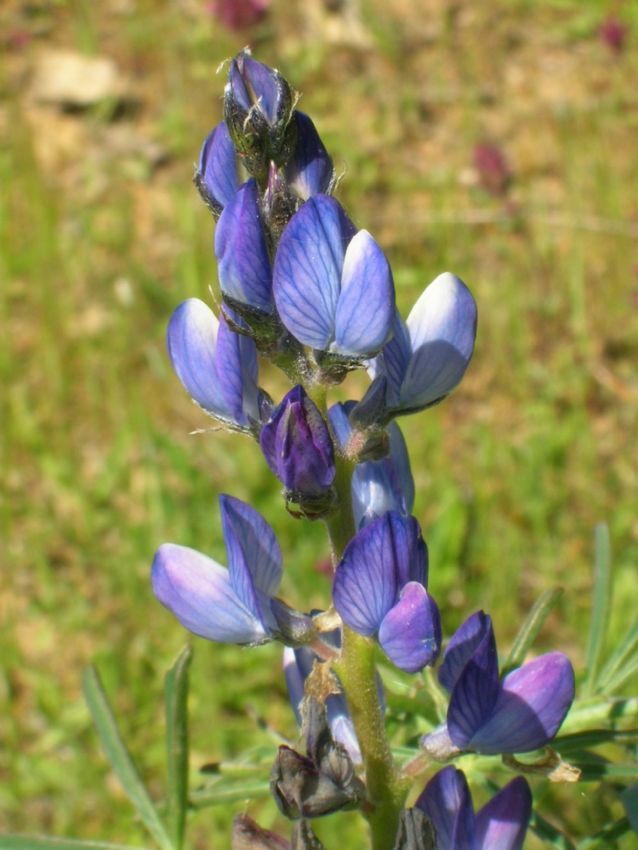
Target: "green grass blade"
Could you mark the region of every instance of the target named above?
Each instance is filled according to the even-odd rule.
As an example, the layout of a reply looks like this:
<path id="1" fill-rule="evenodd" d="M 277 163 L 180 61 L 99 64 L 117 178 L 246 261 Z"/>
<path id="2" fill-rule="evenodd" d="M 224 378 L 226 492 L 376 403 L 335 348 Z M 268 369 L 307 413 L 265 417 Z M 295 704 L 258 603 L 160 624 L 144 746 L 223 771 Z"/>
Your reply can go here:
<path id="1" fill-rule="evenodd" d="M 620 690 L 626 681 L 638 673 L 638 656 L 636 656 L 613 676 L 607 683 L 607 691 L 615 695 L 618 695 Z"/>
<path id="2" fill-rule="evenodd" d="M 83 686 L 84 694 L 104 751 L 125 792 L 136 809 L 141 820 L 162 850 L 174 850 L 171 841 L 131 757 L 120 735 L 115 718 L 102 685 L 99 675 L 95 667 L 90 666 L 83 673 Z"/>
<path id="3" fill-rule="evenodd" d="M 46 836 L 36 836 L 7 834 L 9 835 L 0 835 L 0 850 L 143 850 L 143 848 L 111 843 L 95 841 L 87 841 Z"/>
<path id="4" fill-rule="evenodd" d="M 597 782 L 607 780 L 629 780 L 635 782 L 638 778 L 638 762 L 621 764 L 604 762 L 594 763 L 584 763 L 574 759 L 573 765 L 581 770 L 580 782 Z"/>
<path id="5" fill-rule="evenodd" d="M 189 682 L 189 669 L 192 657 L 192 649 L 187 645 L 179 655 L 171 668 L 166 674 L 164 692 L 165 702 L 168 788 L 167 795 L 167 817 L 168 827 L 175 850 L 182 850 L 188 804 L 188 780 L 189 758 L 188 721 L 187 705 Z"/>
<path id="6" fill-rule="evenodd" d="M 192 792 L 190 796 L 190 804 L 193 808 L 198 809 L 225 804 L 268 796 L 270 792 L 269 782 L 265 780 L 247 780 L 243 782 L 225 783 L 221 782 L 215 785 Z"/>
<path id="7" fill-rule="evenodd" d="M 540 815 L 537 811 L 533 811 L 530 826 L 531 830 L 546 844 L 558 850 L 576 850 L 574 843 L 566 836 Z"/>
<path id="8" fill-rule="evenodd" d="M 586 655 L 586 662 L 587 678 L 584 684 L 584 695 L 590 694 L 594 692 L 597 680 L 599 667 L 609 619 L 609 613 L 611 597 L 611 577 L 609 531 L 606 524 L 602 523 L 596 526 L 595 533 L 595 564 L 592 612 Z"/>
<path id="9" fill-rule="evenodd" d="M 555 739 L 552 743 L 552 747 L 561 753 L 567 753 L 576 750 L 608 743 L 621 744 L 631 744 L 638 743 L 638 729 L 621 730 L 605 729 L 595 729 L 584 732 L 561 736 Z"/>
<path id="10" fill-rule="evenodd" d="M 638 650 L 638 620 L 630 629 L 625 637 L 619 644 L 608 660 L 601 672 L 598 678 L 598 689 L 602 692 L 608 692 L 607 683 L 613 678 L 615 674 L 625 666 L 631 658 Z"/>
<path id="11" fill-rule="evenodd" d="M 562 588 L 554 588 L 546 591 L 538 598 L 520 629 L 515 639 L 502 671 L 504 674 L 515 668 L 519 667 L 524 662 L 526 654 L 532 645 L 550 613 L 554 609 L 561 597 L 563 592 Z"/>

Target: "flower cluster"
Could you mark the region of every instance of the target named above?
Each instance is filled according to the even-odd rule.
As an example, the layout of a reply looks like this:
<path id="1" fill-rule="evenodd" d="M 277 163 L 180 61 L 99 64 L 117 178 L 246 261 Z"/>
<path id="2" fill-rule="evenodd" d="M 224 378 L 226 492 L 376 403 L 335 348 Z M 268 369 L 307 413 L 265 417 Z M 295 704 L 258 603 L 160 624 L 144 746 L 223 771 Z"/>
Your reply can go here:
<path id="1" fill-rule="evenodd" d="M 407 450 L 397 419 L 441 402 L 461 381 L 474 351 L 477 309 L 468 287 L 452 273 L 441 274 L 425 289 L 404 321 L 396 306 L 391 266 L 381 247 L 366 230 L 358 229 L 332 194 L 336 184 L 333 164 L 310 118 L 295 108 L 297 98 L 285 78 L 244 51 L 231 61 L 224 99 L 224 120 L 210 132 L 202 147 L 194 182 L 216 221 L 215 246 L 222 308 L 219 317 L 195 297 L 179 305 L 168 326 L 168 351 L 178 378 L 194 401 L 224 427 L 252 435 L 282 487 L 286 506 L 294 516 L 326 522 L 333 550 L 332 604 L 325 611 L 304 613 L 276 598 L 282 571 L 282 555 L 273 530 L 255 509 L 228 495 L 219 498 L 228 568 L 183 545 L 164 544 L 154 558 L 152 577 L 155 594 L 187 629 L 210 640 L 251 645 L 277 640 L 285 644 L 285 673 L 291 700 L 306 743 L 305 754 L 282 746 L 274 766 L 270 787 L 284 815 L 303 824 L 294 830 L 294 847 L 321 847 L 306 820 L 341 808 L 361 806 L 373 829 L 390 831 L 396 850 L 436 848 L 444 850 L 520 849 L 531 813 L 531 794 L 525 779 L 516 778 L 475 815 L 464 774 L 448 766 L 431 779 L 413 808 L 396 807 L 396 764 L 376 775 L 384 758 L 390 764 L 388 743 L 371 742 L 369 728 L 381 729 L 384 711 L 383 689 L 370 662 L 375 645 L 399 669 L 413 675 L 437 663 L 443 643 L 440 610 L 428 586 L 428 552 L 418 521 L 413 515 L 414 487 Z M 438 671 L 439 683 L 450 694 L 445 724 L 422 738 L 422 756 L 444 761 L 471 751 L 487 755 L 527 752 L 544 746 L 558 731 L 574 696 L 571 663 L 559 651 L 536 658 L 501 678 L 491 618 L 480 611 L 469 618 L 448 641 Z M 366 369 L 372 380 L 362 399 L 326 406 L 326 392 L 355 368 Z M 259 386 L 259 355 L 281 368 L 293 384 L 277 403 Z M 250 834 L 254 846 L 290 846 L 245 818 L 237 824 L 236 847 Z"/>

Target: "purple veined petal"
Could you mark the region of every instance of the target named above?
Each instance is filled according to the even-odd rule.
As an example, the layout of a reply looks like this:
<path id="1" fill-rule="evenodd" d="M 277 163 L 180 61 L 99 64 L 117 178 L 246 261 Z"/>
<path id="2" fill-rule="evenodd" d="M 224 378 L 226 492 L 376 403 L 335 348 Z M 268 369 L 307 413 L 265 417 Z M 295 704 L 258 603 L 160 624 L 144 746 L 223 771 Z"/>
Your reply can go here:
<path id="1" fill-rule="evenodd" d="M 392 422 L 388 427 L 390 446 L 389 458 L 397 485 L 404 497 L 405 503 L 405 509 L 408 514 L 412 512 L 415 496 L 415 487 L 406 443 L 400 428 L 396 423 Z"/>
<path id="2" fill-rule="evenodd" d="M 161 603 L 171 611 L 184 627 L 195 634 L 208 639 L 225 643 L 250 644 L 264 642 L 270 635 L 269 628 L 245 607 L 232 588 L 227 570 L 213 560 L 190 548 L 171 544 L 164 544 L 157 550 L 152 567 L 152 584 L 154 592 Z"/>
<path id="3" fill-rule="evenodd" d="M 191 298 L 182 303 L 173 313 L 167 329 L 167 343 L 169 355 L 174 369 L 182 384 L 196 402 L 209 413 L 228 421 L 234 420 L 234 408 L 228 404 L 226 395 L 222 390 L 216 366 L 216 349 L 219 327 L 219 321 L 210 308 L 199 299 Z"/>
<path id="4" fill-rule="evenodd" d="M 406 325 L 396 309 L 393 321 L 391 339 L 386 343 L 381 352 L 370 364 L 368 371 L 373 379 L 382 373 L 386 378 L 386 403 L 390 406 L 397 406 L 399 402 L 401 387 L 409 365 L 412 354 L 410 338 Z"/>
<path id="5" fill-rule="evenodd" d="M 309 673 L 312 666 L 313 652 L 303 647 L 296 649 L 284 647 L 283 660 L 284 674 L 290 702 L 298 725 L 301 725 L 302 720 L 300 708 L 304 695 L 304 687 L 305 679 Z M 310 668 L 306 670 L 305 655 L 309 656 Z"/>
<path id="6" fill-rule="evenodd" d="M 423 408 L 445 397 L 457 386 L 463 376 L 472 356 L 476 333 L 477 313 L 475 301 L 469 290 L 460 279 L 449 273 L 445 273 L 438 276 L 426 289 L 414 306 L 407 320 L 412 355 L 401 386 L 399 406 L 406 410 Z"/>
<path id="7" fill-rule="evenodd" d="M 236 163 L 236 153 L 225 122 L 221 121 L 211 132 L 204 141 L 200 154 L 195 179 L 196 184 L 208 203 L 216 209 L 220 211 L 231 201 L 239 187 Z"/>
<path id="8" fill-rule="evenodd" d="M 427 666 L 433 664 L 439 653 L 441 642 L 441 627 L 439 611 L 435 602 L 423 586 L 417 582 L 410 582 L 402 589 L 398 603 L 386 614 L 379 630 L 379 641 L 384 651 L 397 667 L 409 673 L 415 673 Z"/>
<path id="9" fill-rule="evenodd" d="M 413 517 L 404 517 L 394 512 L 390 512 L 371 522 L 359 531 L 346 547 L 343 557 L 337 568 L 333 586 L 333 598 L 335 606 L 345 623 L 360 634 L 368 636 L 375 635 L 388 611 L 395 605 L 402 587 L 410 581 L 417 581 L 425 585 L 427 581 L 427 550 L 417 522 Z"/>
<path id="10" fill-rule="evenodd" d="M 286 166 L 285 170 L 287 181 L 292 188 L 304 201 L 315 195 L 328 193 L 334 179 L 334 172 L 332 160 L 327 152 L 311 119 L 303 112 L 295 111 L 293 118 L 297 127 L 297 141 L 295 150 L 291 159 Z"/>
<path id="11" fill-rule="evenodd" d="M 258 365 L 256 345 L 252 339 L 231 330 L 223 316 L 221 316 L 217 335 L 215 364 L 219 382 L 220 391 L 225 400 L 227 409 L 231 411 L 234 421 L 241 426 L 249 427 L 251 423 L 259 421 L 259 389 L 257 383 Z"/>
<path id="12" fill-rule="evenodd" d="M 496 703 L 486 720 L 476 731 L 467 744 L 468 748 L 484 754 L 518 753 L 530 751 L 543 746 L 555 736 L 573 701 L 575 688 L 573 668 L 568 658 L 561 652 L 553 652 L 540 656 L 504 677 Z"/>
<path id="13" fill-rule="evenodd" d="M 344 451 L 352 432 L 352 426 L 349 420 L 349 413 L 357 403 L 349 401 L 344 403 L 338 402 L 332 405 L 328 412 L 328 418 L 335 435 L 339 448 Z"/>
<path id="14" fill-rule="evenodd" d="M 222 294 L 242 304 L 265 313 L 271 313 L 273 309 L 271 266 L 263 227 L 259 210 L 258 192 L 255 180 L 251 179 L 242 185 L 225 207 L 220 217 L 215 234 L 215 251 L 218 263 L 218 272 Z"/>
<path id="15" fill-rule="evenodd" d="M 327 709 L 328 721 L 334 740 L 340 743 L 346 750 L 352 761 L 356 765 L 361 764 L 363 760 L 359 744 L 355 732 L 353 722 L 347 712 L 346 704 L 344 698 L 339 696 L 332 696 L 327 699 L 326 705 Z"/>
<path id="16" fill-rule="evenodd" d="M 346 250 L 341 278 L 341 289 L 336 307 L 335 322 L 335 338 L 330 347 L 333 352 L 349 356 L 370 357 L 378 352 L 390 336 L 395 309 L 393 278 L 387 258 L 372 236 L 365 230 L 360 230 L 351 240 Z"/>
<path id="17" fill-rule="evenodd" d="M 417 801 L 416 806 L 428 816 L 435 830 L 437 850 L 478 850 L 474 837 L 475 829 L 475 818 L 470 791 L 463 773 L 451 765 L 439 771 L 429 782 Z"/>
<path id="18" fill-rule="evenodd" d="M 490 627 L 466 663 L 456 682 L 452 692 L 447 715 L 447 724 L 450 737 L 454 744 L 461 749 L 471 748 L 473 739 L 476 734 L 492 716 L 500 691 L 498 672 L 498 662 L 493 631 Z"/>
<path id="19" fill-rule="evenodd" d="M 248 110 L 256 103 L 271 125 L 277 119 L 278 99 L 277 71 L 254 59 L 245 51 L 230 63 L 229 82 L 233 89 L 233 93 L 244 109 Z"/>
<path id="20" fill-rule="evenodd" d="M 524 840 L 532 810 L 532 795 L 527 781 L 522 777 L 517 777 L 496 794 L 476 815 L 476 828 L 477 850 L 522 850 Z"/>
<path id="21" fill-rule="evenodd" d="M 224 494 L 219 497 L 223 533 L 228 557 L 228 566 L 230 581 L 238 597 L 243 600 L 246 607 L 252 607 L 258 599 L 255 589 L 267 597 L 275 595 L 280 583 L 282 571 L 282 555 L 277 539 L 271 527 L 261 515 L 249 505 L 236 498 Z"/>
<path id="22" fill-rule="evenodd" d="M 439 670 L 438 676 L 440 684 L 450 692 L 452 691 L 467 662 L 471 657 L 483 639 L 491 632 L 493 641 L 493 630 L 491 617 L 482 611 L 478 611 L 467 618 L 464 622 L 456 631 L 450 640 L 445 650 L 443 660 Z"/>
<path id="23" fill-rule="evenodd" d="M 286 328 L 302 343 L 317 349 L 325 350 L 333 339 L 336 308 L 341 284 L 341 273 L 347 244 L 354 234 L 354 226 L 336 200 L 326 195 L 318 195 L 311 198 L 294 215 L 283 232 L 274 261 L 273 287 L 276 306 Z"/>

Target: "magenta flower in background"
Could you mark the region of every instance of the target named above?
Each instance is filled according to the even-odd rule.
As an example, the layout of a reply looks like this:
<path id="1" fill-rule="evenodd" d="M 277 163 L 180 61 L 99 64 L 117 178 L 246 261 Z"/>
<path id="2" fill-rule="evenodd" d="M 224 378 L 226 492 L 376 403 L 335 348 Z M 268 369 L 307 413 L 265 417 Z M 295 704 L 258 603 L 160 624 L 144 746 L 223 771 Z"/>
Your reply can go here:
<path id="1" fill-rule="evenodd" d="M 488 142 L 482 142 L 475 146 L 473 154 L 473 162 L 481 187 L 491 194 L 501 196 L 506 194 L 510 186 L 513 176 L 507 159 L 502 149 L 498 145 Z"/>
<path id="2" fill-rule="evenodd" d="M 625 45 L 628 33 L 628 28 L 619 18 L 613 15 L 609 15 L 601 24 L 598 31 L 600 40 L 613 52 L 617 54 L 621 53 Z"/>
<path id="3" fill-rule="evenodd" d="M 270 6 L 270 0 L 213 0 L 206 4 L 206 10 L 220 21 L 227 28 L 234 31 L 240 31 L 251 27 L 264 19 Z"/>

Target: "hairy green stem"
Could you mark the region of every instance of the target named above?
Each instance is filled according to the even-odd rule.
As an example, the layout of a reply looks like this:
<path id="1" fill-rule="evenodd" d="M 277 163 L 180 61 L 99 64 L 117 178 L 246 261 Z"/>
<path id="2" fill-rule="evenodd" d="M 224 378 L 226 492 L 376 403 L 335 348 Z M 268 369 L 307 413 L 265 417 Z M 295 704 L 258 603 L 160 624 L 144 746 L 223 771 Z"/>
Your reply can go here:
<path id="1" fill-rule="evenodd" d="M 363 757 L 369 806 L 364 814 L 369 823 L 373 850 L 392 850 L 395 841 L 400 813 L 406 793 L 399 780 L 386 734 L 383 714 L 376 683 L 376 670 L 374 660 L 374 642 L 344 626 L 341 658 L 333 665 L 342 683 Z M 337 564 L 347 544 L 355 534 L 351 496 L 351 481 L 354 464 L 339 456 L 337 463 L 335 486 L 339 499 L 339 509 L 326 520 L 332 547 L 333 563 Z"/>

